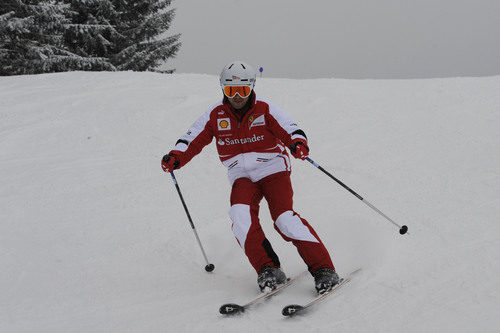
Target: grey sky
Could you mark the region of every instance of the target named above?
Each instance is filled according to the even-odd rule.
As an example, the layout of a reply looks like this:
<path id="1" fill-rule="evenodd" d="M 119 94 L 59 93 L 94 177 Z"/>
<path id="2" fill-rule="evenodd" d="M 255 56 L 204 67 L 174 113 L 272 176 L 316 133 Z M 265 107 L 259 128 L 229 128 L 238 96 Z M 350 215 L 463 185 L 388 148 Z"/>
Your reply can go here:
<path id="1" fill-rule="evenodd" d="M 176 59 L 169 61 L 167 67 L 177 69 L 177 73 L 200 73 L 217 74 L 228 61 L 239 59 L 258 67 L 263 65 L 265 77 L 312 78 L 409 78 L 495 75 L 500 73 L 500 0 L 312 0 L 306 1 L 288 0 L 176 0 L 172 6 L 178 9 L 171 33 L 182 33 L 181 41 L 183 45 Z"/>

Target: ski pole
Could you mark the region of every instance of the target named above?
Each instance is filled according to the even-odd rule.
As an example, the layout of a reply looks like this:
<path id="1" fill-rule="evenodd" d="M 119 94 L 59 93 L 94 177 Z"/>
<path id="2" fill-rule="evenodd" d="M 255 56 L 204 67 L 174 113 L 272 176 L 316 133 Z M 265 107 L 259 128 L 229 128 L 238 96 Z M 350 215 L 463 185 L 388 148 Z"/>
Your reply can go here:
<path id="1" fill-rule="evenodd" d="M 215 268 L 213 264 L 209 263 L 208 259 L 204 250 L 194 224 L 191 217 L 186 204 L 180 190 L 178 183 L 174 174 L 172 170 L 170 173 L 172 177 L 174 183 L 187 216 L 192 228 L 205 260 L 207 264 L 204 269 L 208 272 L 212 272 Z"/>
<path id="2" fill-rule="evenodd" d="M 327 171 L 308 157 L 306 157 L 307 162 L 308 161 L 335 181 L 359 199 L 364 203 L 393 224 L 399 228 L 399 232 L 402 236 L 404 234 L 408 231 L 408 227 L 405 225 L 401 226 L 395 222 L 390 218 L 362 197 L 357 193 Z"/>

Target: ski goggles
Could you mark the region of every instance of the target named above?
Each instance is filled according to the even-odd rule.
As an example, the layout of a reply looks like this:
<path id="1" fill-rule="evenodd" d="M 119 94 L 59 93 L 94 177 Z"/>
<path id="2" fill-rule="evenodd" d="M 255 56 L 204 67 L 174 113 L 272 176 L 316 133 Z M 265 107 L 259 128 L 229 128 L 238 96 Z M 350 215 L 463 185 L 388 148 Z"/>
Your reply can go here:
<path id="1" fill-rule="evenodd" d="M 248 97 L 251 93 L 252 89 L 251 86 L 224 86 L 223 90 L 225 95 L 229 98 L 233 98 L 237 93 L 240 97 L 244 98 Z"/>

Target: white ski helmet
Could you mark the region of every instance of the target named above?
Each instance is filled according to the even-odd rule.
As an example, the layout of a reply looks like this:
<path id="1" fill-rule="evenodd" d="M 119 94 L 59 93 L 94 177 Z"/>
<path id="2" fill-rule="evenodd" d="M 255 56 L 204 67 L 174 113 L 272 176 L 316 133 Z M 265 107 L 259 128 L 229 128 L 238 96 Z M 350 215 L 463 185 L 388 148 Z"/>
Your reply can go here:
<path id="1" fill-rule="evenodd" d="M 224 67 L 220 75 L 220 83 L 222 90 L 226 86 L 249 86 L 253 89 L 255 85 L 256 76 L 256 72 L 254 68 L 244 62 L 240 61 L 233 61 Z"/>

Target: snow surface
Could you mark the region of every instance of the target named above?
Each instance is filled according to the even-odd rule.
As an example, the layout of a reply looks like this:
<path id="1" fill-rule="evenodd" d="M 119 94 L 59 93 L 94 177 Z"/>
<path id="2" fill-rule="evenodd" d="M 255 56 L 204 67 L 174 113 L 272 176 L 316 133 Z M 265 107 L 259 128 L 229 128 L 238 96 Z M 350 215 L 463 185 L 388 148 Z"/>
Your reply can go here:
<path id="1" fill-rule="evenodd" d="M 363 271 L 349 285 L 304 316 L 285 318 L 279 313 L 285 304 L 306 302 L 314 293 L 311 276 L 302 279 L 297 285 L 239 317 L 225 318 L 217 313 L 221 303 L 246 301 L 258 294 L 255 275 L 232 234 L 228 214 L 229 184 L 213 143 L 176 175 L 208 256 L 217 268 L 210 274 L 203 270 L 205 264 L 169 175 L 161 172 L 160 159 L 197 117 L 220 99 L 218 77 L 206 75 L 164 75 L 148 73 L 72 73 L 0 78 L 0 332 L 481 332 L 499 332 L 500 214 L 500 77 L 415 80 L 311 80 L 259 79 L 256 94 L 273 102 L 292 116 L 310 136 L 311 157 L 400 224 L 408 224 L 410 235 L 400 236 L 397 229 L 307 162 L 294 161 L 295 208 L 314 226 L 332 255 L 340 275 L 362 266 Z M 284 242 L 274 230 L 264 201 L 261 210 L 261 223 L 290 276 L 306 269 L 292 244 Z"/>

